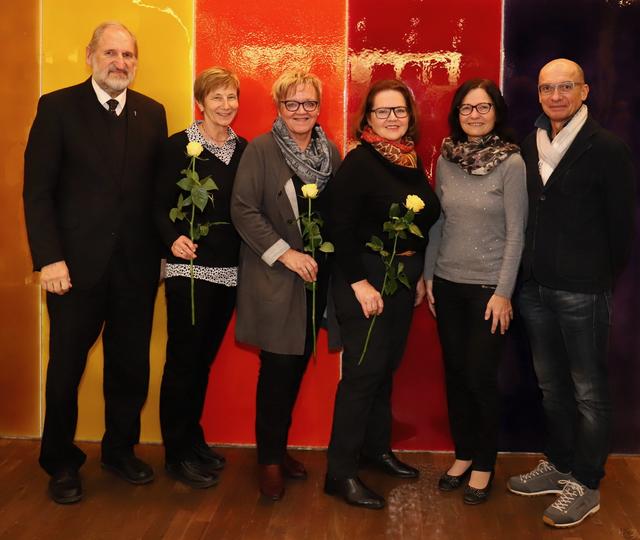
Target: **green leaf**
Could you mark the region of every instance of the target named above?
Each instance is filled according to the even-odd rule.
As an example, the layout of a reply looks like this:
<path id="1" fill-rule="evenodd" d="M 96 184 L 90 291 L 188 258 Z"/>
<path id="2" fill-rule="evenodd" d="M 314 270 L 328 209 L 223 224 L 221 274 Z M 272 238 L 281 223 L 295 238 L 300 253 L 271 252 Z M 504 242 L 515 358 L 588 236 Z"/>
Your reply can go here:
<path id="1" fill-rule="evenodd" d="M 409 226 L 409 231 L 413 234 L 421 238 L 425 238 L 424 237 L 419 227 L 413 223 L 412 222 Z"/>
<path id="2" fill-rule="evenodd" d="M 397 233 L 399 238 L 404 239 L 408 238 L 407 237 L 407 235 L 405 231 L 400 231 Z"/>
<path id="3" fill-rule="evenodd" d="M 393 228 L 394 231 L 402 231 L 407 229 L 407 225 L 401 221 L 397 221 L 399 222 L 394 223 Z"/>
<path id="4" fill-rule="evenodd" d="M 406 274 L 402 273 L 403 274 L 399 274 L 398 277 L 399 282 L 403 284 L 406 288 L 410 289 L 411 287 L 407 277 Z"/>
<path id="5" fill-rule="evenodd" d="M 394 203 L 390 206 L 389 215 L 391 217 L 400 217 L 401 213 L 401 208 L 399 204 L 398 203 Z"/>
<path id="6" fill-rule="evenodd" d="M 203 223 L 205 224 L 200 224 L 198 228 L 200 236 L 202 237 L 208 235 L 209 231 L 209 224 L 207 223 Z"/>
<path id="7" fill-rule="evenodd" d="M 380 253 L 381 256 L 385 258 L 389 257 L 390 253 L 389 252 L 385 250 L 381 250 Z"/>
<path id="8" fill-rule="evenodd" d="M 327 242 L 323 242 L 319 247 L 320 252 L 328 253 L 332 253 L 336 250 L 335 249 L 334 245 L 330 242 L 326 241 Z"/>
<path id="9" fill-rule="evenodd" d="M 398 276 L 403 273 L 404 269 L 404 264 L 403 262 L 399 262 L 397 268 L 397 272 Z"/>
<path id="10" fill-rule="evenodd" d="M 201 211 L 203 211 L 209 199 L 208 196 L 207 191 L 201 187 L 197 186 L 192 188 L 191 193 L 191 197 L 196 207 Z"/>
<path id="11" fill-rule="evenodd" d="M 169 213 L 170 220 L 173 222 L 175 222 L 177 218 L 178 214 L 178 208 L 172 208 Z"/>
<path id="12" fill-rule="evenodd" d="M 390 232 L 394 231 L 394 223 L 390 221 L 388 221 L 383 224 L 383 231 L 386 232 Z"/>
<path id="13" fill-rule="evenodd" d="M 415 214 L 413 211 L 408 209 L 403 219 L 408 223 L 410 223 L 413 221 Z"/>
<path id="14" fill-rule="evenodd" d="M 218 188 L 217 184 L 214 181 L 211 177 L 208 177 L 203 181 L 202 186 L 205 190 L 210 191 L 217 190 Z"/>
<path id="15" fill-rule="evenodd" d="M 195 184 L 193 180 L 190 178 L 184 178 L 177 182 L 177 185 L 182 189 L 186 191 L 191 191 Z"/>
<path id="16" fill-rule="evenodd" d="M 190 206 L 191 206 L 192 202 L 192 199 L 190 195 L 188 197 L 183 200 L 183 207 Z"/>
<path id="17" fill-rule="evenodd" d="M 388 280 L 385 287 L 385 294 L 388 295 L 392 295 L 396 292 L 397 288 L 397 282 L 394 278 L 393 280 Z"/>

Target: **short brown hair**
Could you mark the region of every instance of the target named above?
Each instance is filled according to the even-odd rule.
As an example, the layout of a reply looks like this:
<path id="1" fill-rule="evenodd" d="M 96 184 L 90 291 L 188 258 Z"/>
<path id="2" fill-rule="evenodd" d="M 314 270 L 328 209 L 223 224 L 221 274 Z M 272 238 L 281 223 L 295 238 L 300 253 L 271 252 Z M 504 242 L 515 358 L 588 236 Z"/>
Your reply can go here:
<path id="1" fill-rule="evenodd" d="M 134 45 L 134 53 L 136 58 L 138 58 L 138 47 L 137 40 L 134 34 L 125 26 L 121 23 L 117 21 L 106 21 L 97 26 L 92 35 L 91 39 L 88 45 L 87 44 L 87 48 L 92 54 L 96 49 L 99 41 L 101 37 L 105 30 L 111 27 L 119 28 L 123 30 L 128 33 L 131 37 L 133 41 Z"/>
<path id="2" fill-rule="evenodd" d="M 273 84 L 271 95 L 277 107 L 280 101 L 284 100 L 291 89 L 300 85 L 304 85 L 308 84 L 314 88 L 316 92 L 318 101 L 321 102 L 322 96 L 322 84 L 319 78 L 315 75 L 306 71 L 298 70 L 287 70 L 280 75 Z"/>
<path id="3" fill-rule="evenodd" d="M 406 103 L 409 115 L 409 123 L 406 135 L 415 141 L 419 138 L 417 107 L 411 90 L 403 81 L 396 79 L 386 79 L 378 81 L 371 85 L 366 96 L 361 105 L 356 118 L 356 122 L 355 135 L 357 139 L 361 138 L 362 133 L 368 124 L 367 117 L 371 112 L 375 96 L 382 91 L 393 90 L 402 94 Z"/>
<path id="4" fill-rule="evenodd" d="M 236 90 L 238 97 L 240 93 L 240 85 L 239 80 L 235 73 L 223 67 L 218 66 L 214 66 L 200 72 L 194 83 L 194 97 L 197 102 L 202 104 L 209 93 L 215 89 L 220 87 L 233 86 Z"/>

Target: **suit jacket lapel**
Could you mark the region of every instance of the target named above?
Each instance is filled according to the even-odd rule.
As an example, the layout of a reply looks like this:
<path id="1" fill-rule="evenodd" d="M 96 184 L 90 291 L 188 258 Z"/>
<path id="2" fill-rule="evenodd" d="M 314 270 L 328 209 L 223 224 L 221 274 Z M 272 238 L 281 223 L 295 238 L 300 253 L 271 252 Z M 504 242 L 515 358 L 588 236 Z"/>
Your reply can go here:
<path id="1" fill-rule="evenodd" d="M 592 135 L 598 128 L 596 122 L 589 117 L 577 135 L 558 165 L 549 178 L 544 189 L 548 189 L 557 179 L 562 177 L 566 170 L 587 150 L 591 147 L 590 139 Z"/>

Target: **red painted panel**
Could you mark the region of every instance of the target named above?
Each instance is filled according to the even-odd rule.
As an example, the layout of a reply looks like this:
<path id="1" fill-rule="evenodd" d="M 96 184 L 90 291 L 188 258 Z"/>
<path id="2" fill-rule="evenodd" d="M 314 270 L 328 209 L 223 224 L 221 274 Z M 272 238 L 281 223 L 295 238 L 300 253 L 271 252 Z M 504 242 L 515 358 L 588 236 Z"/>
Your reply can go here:
<path id="1" fill-rule="evenodd" d="M 323 79 L 325 92 L 320 120 L 331 138 L 339 144 L 344 140 L 343 123 L 350 120 L 371 80 L 399 76 L 413 88 L 420 108 L 422 138 L 417 147 L 428 171 L 432 172 L 440 142 L 447 132 L 446 117 L 453 89 L 463 80 L 478 76 L 499 79 L 500 63 L 501 0 L 458 0 L 425 2 L 420 0 L 349 0 L 347 15 L 345 0 L 291 3 L 248 1 L 239 6 L 217 0 L 198 0 L 196 15 L 196 72 L 213 64 L 230 66 L 241 78 L 241 108 L 234 129 L 249 139 L 269 129 L 275 113 L 269 94 L 272 82 L 286 66 L 301 65 L 310 68 Z M 396 378 L 394 401 L 394 447 L 410 449 L 450 449 L 440 352 L 433 320 L 422 306 L 417 310 L 405 358 Z M 210 441 L 253 443 L 255 389 L 258 362 L 255 352 L 234 344 L 232 324 L 213 368 L 203 423 Z M 327 445 L 334 397 L 339 368 L 337 356 L 326 353 L 326 335 L 322 332 L 319 363 L 310 365 L 296 410 L 290 443 L 302 445 Z M 344 113 L 343 95 L 346 86 L 348 95 L 348 115 Z M 348 59 L 345 26 L 348 30 Z"/>
<path id="2" fill-rule="evenodd" d="M 241 81 L 240 111 L 233 128 L 248 140 L 269 130 L 276 114 L 270 95 L 271 84 L 286 67 L 306 67 L 319 76 L 323 82 L 323 99 L 319 121 L 339 147 L 343 145 L 344 77 L 346 65 L 345 0 L 287 2 L 248 0 L 240 4 L 218 0 L 198 0 L 196 14 L 196 73 L 212 65 L 223 65 L 235 70 Z M 213 367 L 203 421 L 208 441 L 254 443 L 255 391 L 258 363 L 256 352 L 234 343 L 232 323 Z M 318 363 L 310 362 L 295 413 L 289 442 L 295 445 L 326 446 L 329 436 L 334 395 L 339 373 L 339 355 L 327 353 L 326 335 L 321 331 Z"/>
<path id="3" fill-rule="evenodd" d="M 386 78 L 400 77 L 413 89 L 420 111 L 421 139 L 417 147 L 427 170 L 432 173 L 442 138 L 448 133 L 446 118 L 453 90 L 465 79 L 482 76 L 498 81 L 500 70 L 501 0 L 459 0 L 443 1 L 401 0 L 349 0 L 349 35 L 348 110 L 351 119 L 371 81 Z M 409 449 L 443 449 L 451 447 L 448 428 L 440 351 L 434 321 L 422 305 L 417 310 L 405 357 L 396 377 L 394 393 L 394 447 Z"/>

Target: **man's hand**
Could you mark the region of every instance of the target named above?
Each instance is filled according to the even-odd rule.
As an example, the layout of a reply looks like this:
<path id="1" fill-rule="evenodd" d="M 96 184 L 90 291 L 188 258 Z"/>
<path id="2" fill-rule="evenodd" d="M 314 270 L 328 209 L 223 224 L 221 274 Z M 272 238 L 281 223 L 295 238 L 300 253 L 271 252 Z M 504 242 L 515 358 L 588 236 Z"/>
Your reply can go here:
<path id="1" fill-rule="evenodd" d="M 315 282 L 317 276 L 318 266 L 315 260 L 310 256 L 291 248 L 290 248 L 277 259 L 290 270 L 298 274 L 305 282 Z"/>
<path id="2" fill-rule="evenodd" d="M 41 287 L 48 292 L 62 295 L 68 292 L 72 286 L 69 273 L 68 268 L 64 260 L 62 260 L 43 266 L 40 271 L 40 277 Z"/>
<path id="3" fill-rule="evenodd" d="M 372 315 L 379 315 L 383 312 L 384 304 L 381 294 L 365 279 L 351 284 L 351 286 L 355 294 L 356 298 L 361 306 L 364 315 L 367 319 Z"/>

